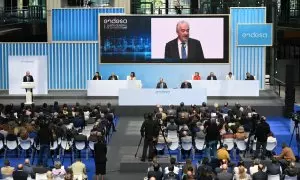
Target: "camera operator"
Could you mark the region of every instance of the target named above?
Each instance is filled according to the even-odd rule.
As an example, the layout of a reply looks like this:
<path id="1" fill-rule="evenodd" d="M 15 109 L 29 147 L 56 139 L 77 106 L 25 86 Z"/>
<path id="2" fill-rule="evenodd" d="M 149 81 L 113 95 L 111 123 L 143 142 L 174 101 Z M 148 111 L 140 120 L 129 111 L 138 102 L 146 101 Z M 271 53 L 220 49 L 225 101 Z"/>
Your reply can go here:
<path id="1" fill-rule="evenodd" d="M 256 146 L 256 150 L 254 158 L 258 158 L 260 148 L 262 147 L 262 152 L 261 159 L 263 160 L 265 159 L 266 147 L 268 135 L 270 132 L 270 127 L 268 123 L 267 124 L 266 119 L 263 115 L 260 120 L 260 123 L 257 125 L 254 139 L 257 139 Z"/>
<path id="2" fill-rule="evenodd" d="M 52 133 L 49 127 L 49 119 L 46 119 L 48 118 L 42 116 L 42 117 L 39 118 L 40 129 L 39 129 L 37 137 L 37 144 L 40 144 L 40 150 L 39 154 L 38 163 L 39 165 L 43 164 L 44 167 L 48 167 L 48 159 L 50 151 L 50 143 L 53 144 L 53 138 Z"/>
<path id="3" fill-rule="evenodd" d="M 144 141 L 143 152 L 141 160 L 142 161 L 144 162 L 146 157 L 146 153 L 149 146 L 148 157 L 148 161 L 152 161 L 154 152 L 154 140 L 158 135 L 159 129 L 158 131 L 159 126 L 153 119 L 153 114 L 151 113 L 147 114 L 149 115 L 144 115 L 145 120 L 144 121 L 142 125 L 140 130 L 142 138 L 143 137 L 144 137 Z"/>

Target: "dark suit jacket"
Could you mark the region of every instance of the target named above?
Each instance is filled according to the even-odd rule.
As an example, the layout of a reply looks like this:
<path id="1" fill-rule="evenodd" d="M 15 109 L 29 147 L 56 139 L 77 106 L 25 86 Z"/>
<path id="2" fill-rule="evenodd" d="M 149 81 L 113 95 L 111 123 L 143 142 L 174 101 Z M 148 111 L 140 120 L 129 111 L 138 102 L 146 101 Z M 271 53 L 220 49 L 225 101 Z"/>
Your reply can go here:
<path id="1" fill-rule="evenodd" d="M 211 80 L 211 76 L 209 76 L 208 75 L 207 80 Z M 213 76 L 213 80 L 217 80 L 216 76 Z"/>
<path id="2" fill-rule="evenodd" d="M 27 173 L 23 171 L 17 171 L 19 170 L 13 172 L 13 179 L 16 180 L 27 180 L 28 174 Z"/>
<path id="3" fill-rule="evenodd" d="M 160 83 L 161 85 L 160 81 L 159 84 L 158 82 L 156 88 L 158 89 L 162 88 L 161 87 Z M 164 81 L 163 83 L 163 87 L 164 89 L 167 88 L 167 85 Z"/>
<path id="4" fill-rule="evenodd" d="M 254 172 L 252 179 L 253 180 L 267 180 L 268 178 L 268 176 L 266 172 L 259 171 L 255 173 Z"/>
<path id="5" fill-rule="evenodd" d="M 93 80 L 97 80 L 97 77 L 98 76 L 94 76 L 93 79 Z M 101 80 L 101 76 L 98 77 L 99 79 L 98 80 Z"/>
<path id="6" fill-rule="evenodd" d="M 255 80 L 254 77 L 255 76 L 250 75 L 248 78 L 247 76 L 245 80 Z"/>
<path id="7" fill-rule="evenodd" d="M 187 52 L 188 57 L 186 58 L 191 59 L 195 59 L 192 61 L 200 61 L 204 59 L 204 56 L 202 48 L 200 41 L 190 38 L 188 40 L 188 54 Z M 170 41 L 166 44 L 165 49 L 165 58 L 168 59 L 180 59 L 178 45 L 178 40 L 177 38 L 175 39 Z"/>
<path id="8" fill-rule="evenodd" d="M 118 78 L 115 74 L 114 76 L 109 76 L 108 80 L 114 80 L 112 79 L 118 80 Z"/>
<path id="9" fill-rule="evenodd" d="M 29 77 L 29 81 L 27 81 L 27 76 L 24 76 L 23 78 L 23 82 L 34 82 L 34 80 L 32 76 L 30 74 Z"/>
<path id="10" fill-rule="evenodd" d="M 95 162 L 96 164 L 101 163 L 99 164 L 103 163 L 106 163 L 107 159 L 106 156 L 107 152 L 107 148 L 106 144 L 102 143 L 101 143 L 97 142 L 99 143 L 94 144 L 95 156 Z"/>
<path id="11" fill-rule="evenodd" d="M 192 88 L 192 86 L 190 82 L 186 82 L 188 83 L 185 85 L 185 83 L 184 81 L 181 85 L 181 88 L 188 88 Z M 186 86 L 187 85 L 187 87 Z"/>

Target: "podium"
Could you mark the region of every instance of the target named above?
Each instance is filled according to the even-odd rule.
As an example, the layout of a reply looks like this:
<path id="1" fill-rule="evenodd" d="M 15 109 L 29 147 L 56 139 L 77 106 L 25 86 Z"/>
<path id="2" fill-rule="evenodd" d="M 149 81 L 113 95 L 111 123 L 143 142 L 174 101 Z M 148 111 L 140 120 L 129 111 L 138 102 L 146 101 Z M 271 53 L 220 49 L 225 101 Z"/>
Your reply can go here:
<path id="1" fill-rule="evenodd" d="M 36 88 L 35 87 L 35 82 L 22 82 L 21 87 L 23 89 L 28 89 L 26 93 L 26 100 L 25 104 L 27 105 L 31 105 L 33 103 L 32 100 L 33 93 L 32 95 L 32 89 Z M 29 90 L 30 88 L 31 90 Z"/>

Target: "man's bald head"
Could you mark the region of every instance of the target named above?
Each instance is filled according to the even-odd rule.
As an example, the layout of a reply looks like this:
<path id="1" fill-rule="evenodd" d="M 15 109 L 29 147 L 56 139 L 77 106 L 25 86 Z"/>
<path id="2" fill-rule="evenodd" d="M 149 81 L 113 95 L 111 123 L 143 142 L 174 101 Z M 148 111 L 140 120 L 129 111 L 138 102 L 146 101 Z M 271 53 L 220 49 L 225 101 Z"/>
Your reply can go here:
<path id="1" fill-rule="evenodd" d="M 19 169 L 17 170 L 23 170 L 23 165 L 22 164 L 18 164 L 17 168 Z"/>
<path id="2" fill-rule="evenodd" d="M 25 159 L 24 163 L 26 164 L 30 164 L 30 160 L 29 159 Z"/>

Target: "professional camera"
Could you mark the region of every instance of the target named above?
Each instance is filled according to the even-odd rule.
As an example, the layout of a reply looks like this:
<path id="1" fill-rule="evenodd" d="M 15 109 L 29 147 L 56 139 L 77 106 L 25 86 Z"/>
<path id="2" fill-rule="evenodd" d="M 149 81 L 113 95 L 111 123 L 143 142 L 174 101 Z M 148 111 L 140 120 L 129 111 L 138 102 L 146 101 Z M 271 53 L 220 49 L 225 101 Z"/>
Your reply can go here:
<path id="1" fill-rule="evenodd" d="M 293 121 L 298 122 L 300 122 L 300 111 L 295 112 L 297 113 L 292 113 L 290 117 Z"/>

